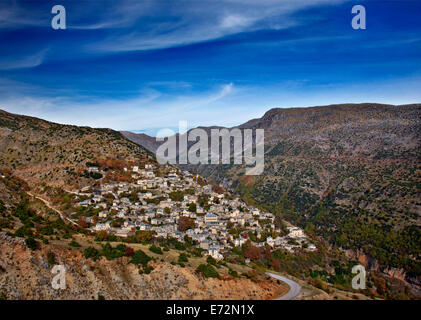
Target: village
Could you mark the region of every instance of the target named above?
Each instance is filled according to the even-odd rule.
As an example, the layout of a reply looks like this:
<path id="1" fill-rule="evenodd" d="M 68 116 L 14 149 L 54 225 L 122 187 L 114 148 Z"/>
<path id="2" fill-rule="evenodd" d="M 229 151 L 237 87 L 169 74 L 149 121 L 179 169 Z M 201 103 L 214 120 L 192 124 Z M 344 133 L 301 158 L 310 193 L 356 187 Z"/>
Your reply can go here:
<path id="1" fill-rule="evenodd" d="M 102 183 L 96 188 L 86 188 L 77 193 L 85 199 L 77 203 L 75 207 L 93 207 L 98 211 L 97 215 L 85 218 L 92 232 L 105 231 L 116 236 L 124 238 L 138 231 L 153 231 L 156 237 L 172 237 L 183 243 L 188 238 L 199 247 L 206 250 L 207 254 L 218 260 L 223 259 L 223 252 L 233 248 L 241 246 L 249 239 L 254 246 L 260 247 L 268 245 L 272 248 L 281 248 L 292 252 L 298 249 L 312 251 L 316 250 L 316 246 L 309 242 L 302 229 L 292 226 L 287 226 L 287 234 L 283 236 L 280 228 L 275 225 L 275 216 L 271 213 L 264 212 L 224 193 L 215 192 L 210 184 L 201 185 L 196 182 L 197 178 L 187 171 L 181 171 L 169 166 L 164 167 L 168 170 L 164 173 L 152 164 L 145 164 L 143 169 L 135 166 L 123 170 L 130 175 L 133 182 Z M 89 173 L 100 173 L 99 167 L 89 167 Z M 180 227 L 182 220 L 187 226 Z"/>

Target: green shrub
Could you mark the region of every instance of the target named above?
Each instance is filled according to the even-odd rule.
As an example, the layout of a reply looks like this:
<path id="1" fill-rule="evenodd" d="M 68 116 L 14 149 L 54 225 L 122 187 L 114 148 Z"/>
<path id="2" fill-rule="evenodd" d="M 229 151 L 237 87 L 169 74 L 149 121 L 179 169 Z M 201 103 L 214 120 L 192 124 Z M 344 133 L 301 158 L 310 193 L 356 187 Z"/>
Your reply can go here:
<path id="1" fill-rule="evenodd" d="M 217 262 L 213 257 L 209 256 L 208 256 L 206 260 L 207 263 L 211 265 L 217 266 Z"/>
<path id="2" fill-rule="evenodd" d="M 143 267 L 143 271 L 145 274 L 149 274 L 153 269 L 153 267 L 146 265 L 144 266 Z"/>
<path id="3" fill-rule="evenodd" d="M 75 248 L 81 247 L 81 245 L 75 241 L 73 239 L 68 245 L 72 247 L 77 247 Z"/>
<path id="4" fill-rule="evenodd" d="M 178 260 L 179 263 L 188 262 L 188 257 L 186 253 L 180 253 Z"/>
<path id="5" fill-rule="evenodd" d="M 133 256 L 131 261 L 129 262 L 137 265 L 140 264 L 144 266 L 148 265 L 146 264 L 152 259 L 147 255 L 143 252 L 143 251 L 139 249 L 140 250 L 136 250 L 134 255 Z"/>
<path id="6" fill-rule="evenodd" d="M 86 248 L 83 253 L 85 258 L 92 258 L 94 261 L 98 259 L 100 255 L 98 250 L 93 247 L 89 246 L 91 247 Z"/>
<path id="7" fill-rule="evenodd" d="M 163 254 L 162 249 L 160 247 L 153 244 L 153 245 L 149 247 L 149 249 L 150 251 L 155 253 L 158 254 Z"/>
<path id="8" fill-rule="evenodd" d="M 112 247 L 110 243 L 106 243 L 106 244 L 102 246 L 102 250 L 101 250 L 100 254 L 106 257 L 107 260 L 110 260 L 121 257 L 125 255 L 125 250 L 126 246 L 122 244 L 119 245 L 114 248 Z"/>
<path id="9" fill-rule="evenodd" d="M 229 271 L 229 275 L 231 275 L 233 277 L 238 277 L 238 275 L 237 271 L 230 269 Z"/>
<path id="10" fill-rule="evenodd" d="M 196 271 L 201 273 L 204 277 L 208 278 L 211 277 L 215 278 L 219 278 L 219 273 L 215 270 L 213 266 L 208 264 L 200 264 Z"/>
<path id="11" fill-rule="evenodd" d="M 14 233 L 15 236 L 20 237 L 33 237 L 33 233 L 31 229 L 31 228 L 25 226 L 21 226 L 21 227 L 17 229 Z"/>
<path id="12" fill-rule="evenodd" d="M 25 244 L 28 245 L 26 246 L 32 250 L 35 250 L 39 248 L 39 243 L 33 238 L 26 238 L 25 240 Z"/>
<path id="13" fill-rule="evenodd" d="M 50 250 L 47 254 L 47 261 L 50 266 L 55 265 L 56 263 L 55 257 L 54 252 L 53 254 Z"/>

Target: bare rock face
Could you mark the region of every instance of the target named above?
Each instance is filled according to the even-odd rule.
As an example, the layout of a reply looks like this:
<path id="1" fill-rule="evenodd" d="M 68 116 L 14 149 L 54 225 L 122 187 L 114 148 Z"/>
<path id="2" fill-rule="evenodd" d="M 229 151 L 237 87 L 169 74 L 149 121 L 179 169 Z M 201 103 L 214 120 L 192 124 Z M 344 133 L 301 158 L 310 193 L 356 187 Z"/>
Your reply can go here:
<path id="1" fill-rule="evenodd" d="M 274 281 L 268 280 L 254 282 L 250 280 L 229 278 L 221 279 L 205 279 L 198 275 L 192 270 L 161 262 L 153 264 L 154 270 L 149 274 L 139 274 L 137 267 L 129 263 L 127 258 L 121 258 L 109 261 L 104 258 L 96 262 L 84 258 L 79 251 L 60 248 L 49 245 L 41 245 L 41 249 L 33 251 L 27 248 L 22 239 L 9 237 L 4 233 L 0 233 L 0 294 L 7 299 L 52 299 L 56 300 L 71 299 L 97 299 L 100 295 L 107 299 L 253 299 L 271 299 L 282 293 L 283 288 Z M 50 252 L 54 254 L 56 263 L 65 267 L 66 271 L 66 289 L 53 289 L 52 282 L 55 275 L 51 272 L 53 266 L 48 264 L 46 255 Z"/>
<path id="2" fill-rule="evenodd" d="M 406 276 L 406 272 L 402 269 L 392 268 L 388 268 L 383 271 L 391 277 L 404 281 Z"/>

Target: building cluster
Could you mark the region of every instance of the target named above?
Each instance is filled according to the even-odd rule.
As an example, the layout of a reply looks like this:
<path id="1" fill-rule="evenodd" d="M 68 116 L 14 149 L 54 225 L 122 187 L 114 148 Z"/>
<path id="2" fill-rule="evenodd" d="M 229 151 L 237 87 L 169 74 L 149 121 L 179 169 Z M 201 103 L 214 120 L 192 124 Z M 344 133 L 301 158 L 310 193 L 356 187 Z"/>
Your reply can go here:
<path id="1" fill-rule="evenodd" d="M 170 167 L 165 167 L 167 172 L 163 173 L 161 169 L 147 163 L 143 169 L 136 166 L 123 170 L 130 173 L 133 182 L 103 183 L 98 188 L 80 193 L 86 200 L 79 202 L 76 206 L 91 206 L 99 210 L 95 216 L 84 218 L 92 225 L 91 230 L 97 232 L 104 230 L 119 237 L 127 237 L 139 230 L 148 231 L 154 231 L 156 237 L 172 237 L 182 242 L 188 237 L 201 248 L 207 250 L 208 254 L 216 259 L 222 259 L 224 251 L 243 244 L 249 239 L 255 247 L 268 245 L 274 248 L 280 247 L 290 251 L 300 248 L 311 250 L 316 250 L 315 246 L 308 241 L 303 231 L 296 227 L 289 227 L 287 236 L 279 236 L 281 230 L 275 226 L 273 214 L 261 211 L 255 207 L 249 206 L 237 198 L 228 197 L 224 194 L 214 192 L 211 185 L 200 185 L 192 174 L 186 171 L 182 172 Z M 181 232 L 178 227 L 180 217 L 192 218 L 195 226 Z M 170 195 L 179 192 L 181 199 L 172 200 Z"/>

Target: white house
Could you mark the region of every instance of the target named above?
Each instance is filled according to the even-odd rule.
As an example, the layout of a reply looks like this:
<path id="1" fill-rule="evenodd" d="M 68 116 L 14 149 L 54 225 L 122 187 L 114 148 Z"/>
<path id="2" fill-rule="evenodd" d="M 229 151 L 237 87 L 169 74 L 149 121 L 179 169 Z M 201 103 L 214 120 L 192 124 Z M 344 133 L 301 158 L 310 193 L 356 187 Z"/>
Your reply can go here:
<path id="1" fill-rule="evenodd" d="M 303 230 L 297 227 L 288 227 L 289 234 L 287 235 L 292 238 L 296 238 L 305 237 Z"/>
<path id="2" fill-rule="evenodd" d="M 151 171 L 147 171 L 146 173 L 146 177 L 150 178 L 154 178 L 155 176 L 155 174 Z"/>
<path id="3" fill-rule="evenodd" d="M 106 218 L 108 216 L 108 212 L 106 211 L 101 211 L 101 213 L 100 211 L 98 215 L 99 217 L 100 218 Z"/>
<path id="4" fill-rule="evenodd" d="M 247 240 L 247 239 L 240 237 L 241 238 L 234 239 L 234 246 L 240 246 L 244 244 Z"/>
<path id="5" fill-rule="evenodd" d="M 110 228 L 110 223 L 108 222 L 104 223 L 97 223 L 94 228 L 96 230 L 94 231 L 98 231 L 109 230 Z"/>
<path id="6" fill-rule="evenodd" d="M 218 249 L 213 249 L 213 248 L 208 250 L 207 254 L 217 260 L 221 260 L 223 259 L 223 255 L 221 254 L 220 253 Z"/>

